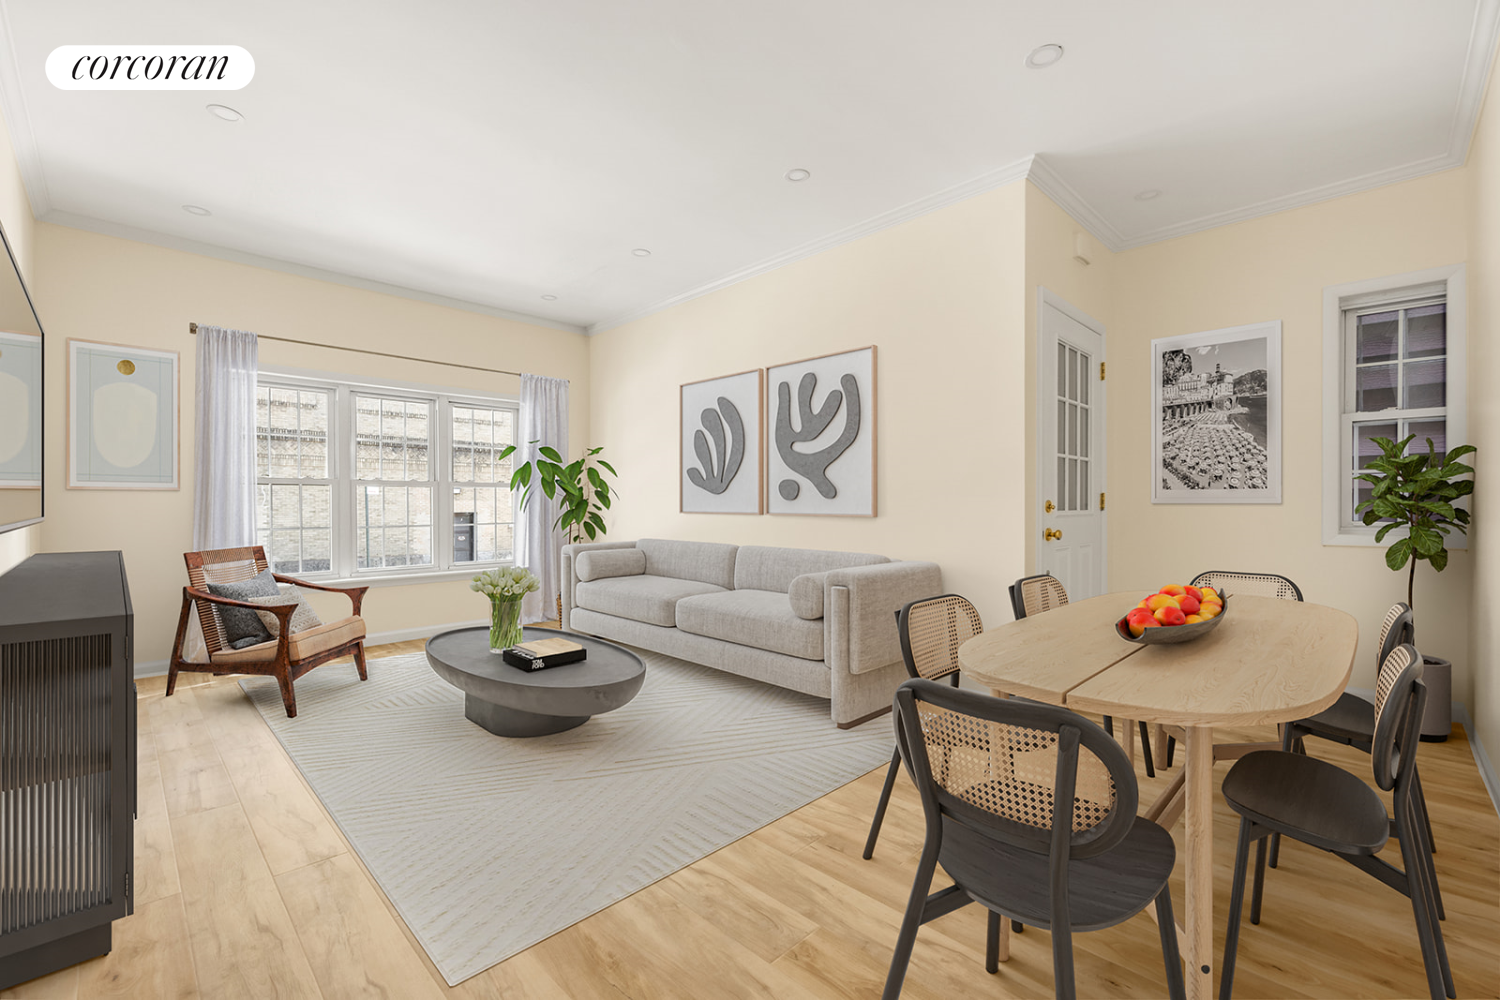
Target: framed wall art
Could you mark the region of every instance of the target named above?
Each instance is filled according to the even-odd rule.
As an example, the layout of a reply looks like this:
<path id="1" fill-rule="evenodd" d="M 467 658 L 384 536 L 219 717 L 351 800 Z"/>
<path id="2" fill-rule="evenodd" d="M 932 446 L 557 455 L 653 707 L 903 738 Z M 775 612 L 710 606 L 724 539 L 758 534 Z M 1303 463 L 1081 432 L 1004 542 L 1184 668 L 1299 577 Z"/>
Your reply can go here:
<path id="1" fill-rule="evenodd" d="M 680 389 L 680 510 L 685 513 L 724 513 L 763 514 L 763 467 L 762 371 L 758 369 L 681 385 Z"/>
<path id="2" fill-rule="evenodd" d="M 1281 322 L 1275 321 L 1152 340 L 1153 503 L 1277 503 L 1282 502 L 1281 391 Z"/>
<path id="3" fill-rule="evenodd" d="M 876 348 L 872 346 L 767 368 L 766 398 L 768 411 L 767 506 L 770 514 L 876 516 Z"/>
<path id="4" fill-rule="evenodd" d="M 32 334 L 0 331 L 0 490 L 40 490 L 42 486 L 42 403 L 43 381 L 42 337 Z M 9 520 L 0 514 L 0 525 Z"/>
<path id="5" fill-rule="evenodd" d="M 68 489 L 152 490 L 179 490 L 179 358 L 178 353 L 69 339 L 68 344 Z"/>

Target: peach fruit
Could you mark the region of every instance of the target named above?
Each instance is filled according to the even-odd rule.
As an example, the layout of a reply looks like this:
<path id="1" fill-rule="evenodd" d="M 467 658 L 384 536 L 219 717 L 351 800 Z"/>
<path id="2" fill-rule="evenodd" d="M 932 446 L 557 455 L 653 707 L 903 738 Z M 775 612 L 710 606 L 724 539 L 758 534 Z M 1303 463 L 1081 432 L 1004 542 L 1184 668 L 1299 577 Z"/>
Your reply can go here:
<path id="1" fill-rule="evenodd" d="M 1155 613 L 1156 620 L 1165 626 L 1175 626 L 1184 624 L 1186 617 L 1180 608 L 1174 605 L 1167 605 L 1159 608 Z"/>

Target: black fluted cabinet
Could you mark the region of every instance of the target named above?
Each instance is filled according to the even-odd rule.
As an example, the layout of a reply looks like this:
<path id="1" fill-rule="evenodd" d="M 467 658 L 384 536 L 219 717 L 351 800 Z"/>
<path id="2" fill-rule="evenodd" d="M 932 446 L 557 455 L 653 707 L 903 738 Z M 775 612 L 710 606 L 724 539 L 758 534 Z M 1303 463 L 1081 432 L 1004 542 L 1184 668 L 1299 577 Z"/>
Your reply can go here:
<path id="1" fill-rule="evenodd" d="M 123 560 L 119 552 L 36 554 L 0 578 L 0 990 L 110 951 L 111 921 L 132 912 L 133 832 L 136 792 L 136 702 L 133 675 L 133 616 Z"/>

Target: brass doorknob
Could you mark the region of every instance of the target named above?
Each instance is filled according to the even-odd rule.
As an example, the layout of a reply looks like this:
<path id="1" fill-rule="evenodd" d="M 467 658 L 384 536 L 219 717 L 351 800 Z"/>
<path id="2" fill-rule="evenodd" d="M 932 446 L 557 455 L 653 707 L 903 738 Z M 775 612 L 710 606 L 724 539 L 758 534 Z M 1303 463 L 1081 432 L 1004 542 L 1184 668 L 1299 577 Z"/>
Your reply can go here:
<path id="1" fill-rule="evenodd" d="M 1044 540 L 1050 541 L 1055 540 L 1060 540 L 1063 536 L 1061 529 L 1044 529 Z"/>
<path id="2" fill-rule="evenodd" d="M 1044 505 L 1044 511 L 1047 513 L 1052 513 L 1056 508 L 1052 500 L 1047 500 Z"/>

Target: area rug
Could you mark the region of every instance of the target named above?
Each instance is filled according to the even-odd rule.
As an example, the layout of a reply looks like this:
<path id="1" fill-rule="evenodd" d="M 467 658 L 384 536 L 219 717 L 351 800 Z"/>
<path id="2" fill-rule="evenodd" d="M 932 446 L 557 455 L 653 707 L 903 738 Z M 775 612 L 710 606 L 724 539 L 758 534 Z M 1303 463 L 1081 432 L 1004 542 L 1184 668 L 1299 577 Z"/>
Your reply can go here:
<path id="1" fill-rule="evenodd" d="M 297 681 L 298 718 L 286 719 L 274 680 L 248 677 L 240 683 L 450 986 L 491 966 L 889 761 L 893 738 L 889 716 L 843 732 L 829 718 L 828 702 L 644 651 L 647 673 L 642 690 L 632 703 L 565 733 L 530 739 L 503 739 L 484 731 L 463 717 L 463 694 L 436 677 L 422 653 L 372 660 L 367 683 L 358 682 L 351 667 L 318 669 Z"/>

